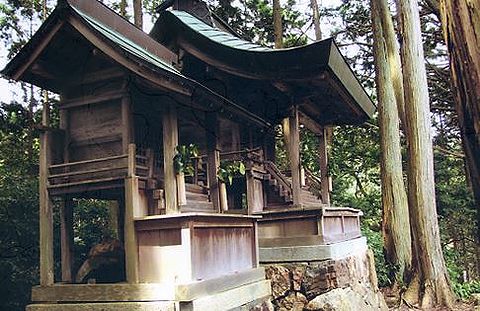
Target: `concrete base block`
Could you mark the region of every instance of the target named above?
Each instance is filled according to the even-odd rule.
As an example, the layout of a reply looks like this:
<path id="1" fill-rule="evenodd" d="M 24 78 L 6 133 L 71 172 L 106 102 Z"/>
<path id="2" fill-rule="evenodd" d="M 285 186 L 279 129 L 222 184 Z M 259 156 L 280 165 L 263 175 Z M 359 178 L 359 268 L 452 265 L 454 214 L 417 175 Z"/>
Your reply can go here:
<path id="1" fill-rule="evenodd" d="M 260 264 L 281 262 L 283 263 L 288 262 L 317 261 L 343 258 L 358 253 L 364 252 L 367 250 L 366 237 L 361 237 L 350 240 L 326 245 L 295 246 L 277 247 L 260 247 L 259 250 Z"/>
<path id="2" fill-rule="evenodd" d="M 271 294 L 270 280 L 263 280 L 219 293 L 197 299 L 191 302 L 180 302 L 180 311 L 215 311 L 238 310 L 242 310 L 243 306 L 251 304 L 253 302 L 258 303 L 259 299 L 263 299 Z"/>
<path id="3" fill-rule="evenodd" d="M 80 301 L 60 303 L 55 304 L 51 303 L 38 303 L 27 306 L 26 311 L 215 311 L 238 310 L 247 310 L 252 306 L 263 302 L 269 300 L 271 292 L 270 281 L 263 278 L 252 282 L 234 287 L 223 291 L 219 290 L 217 292 L 198 296 L 190 301 L 180 300 L 160 301 L 126 302 L 84 302 Z"/>
<path id="4" fill-rule="evenodd" d="M 175 307 L 175 302 L 168 302 L 122 302 L 100 303 L 82 303 L 68 304 L 64 303 L 60 304 L 34 304 L 26 306 L 26 311 L 174 311 L 179 309 Z"/>

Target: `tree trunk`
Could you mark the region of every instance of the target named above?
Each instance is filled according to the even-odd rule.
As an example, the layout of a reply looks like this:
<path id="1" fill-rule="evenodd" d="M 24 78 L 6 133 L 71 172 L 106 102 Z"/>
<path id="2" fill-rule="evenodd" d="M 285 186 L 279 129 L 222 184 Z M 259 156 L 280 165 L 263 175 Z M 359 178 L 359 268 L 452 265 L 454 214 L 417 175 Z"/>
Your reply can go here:
<path id="1" fill-rule="evenodd" d="M 416 0 L 396 0 L 401 24 L 403 77 L 405 92 L 405 108 L 408 148 L 408 181 L 410 220 L 416 251 L 417 268 L 414 277 L 419 280 L 419 285 L 414 281 L 409 284 L 410 293 L 415 293 L 414 300 L 419 300 L 423 309 L 436 305 L 453 306 L 453 297 L 441 247 L 435 199 L 432 141 L 428 91 L 420 24 L 418 4 Z"/>
<path id="2" fill-rule="evenodd" d="M 134 22 L 135 26 L 136 26 L 140 29 L 144 28 L 143 27 L 143 19 L 142 4 L 142 0 L 133 0 L 133 6 Z"/>
<path id="3" fill-rule="evenodd" d="M 407 281 L 411 272 L 412 255 L 411 246 L 411 237 L 407 196 L 403 179 L 399 125 L 399 118 L 392 76 L 392 70 L 394 59 L 388 51 L 388 44 L 395 39 L 391 17 L 386 0 L 372 0 L 371 5 L 373 32 L 374 36 L 374 54 L 376 73 L 376 86 L 378 101 L 379 124 L 380 128 L 382 193 L 384 249 L 386 261 L 395 268 L 395 274 L 394 285 L 400 285 Z M 392 27 L 383 27 L 389 23 Z"/>
<path id="4" fill-rule="evenodd" d="M 126 18 L 127 14 L 126 15 L 127 0 L 120 0 L 119 7 L 119 13 L 122 17 Z"/>
<path id="5" fill-rule="evenodd" d="M 283 46 L 283 36 L 282 15 L 282 10 L 280 4 L 280 0 L 273 0 L 273 24 L 274 32 L 275 48 L 282 48 Z"/>
<path id="6" fill-rule="evenodd" d="M 318 5 L 317 0 L 310 0 L 313 16 L 313 21 L 315 33 L 315 38 L 317 41 L 321 40 L 322 36 L 320 24 L 320 16 L 319 9 Z"/>
<path id="7" fill-rule="evenodd" d="M 477 207 L 477 240 L 480 240 L 480 54 L 478 50 L 480 43 L 480 0 L 442 0 L 440 4 L 440 13 L 445 41 L 449 51 L 451 72 L 457 112 L 463 143 L 469 175 Z"/>

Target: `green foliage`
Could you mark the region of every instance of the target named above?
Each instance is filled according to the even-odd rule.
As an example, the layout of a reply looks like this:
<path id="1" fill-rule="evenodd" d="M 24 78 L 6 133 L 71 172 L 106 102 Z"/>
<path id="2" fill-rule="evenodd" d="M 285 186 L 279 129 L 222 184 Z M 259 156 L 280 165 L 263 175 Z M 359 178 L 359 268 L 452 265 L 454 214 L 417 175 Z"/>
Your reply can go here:
<path id="1" fill-rule="evenodd" d="M 17 103 L 0 105 L 0 276 L 0 286 L 2 290 L 0 296 L 0 310 L 23 310 L 25 304 L 29 299 L 30 288 L 38 282 L 38 186 L 37 173 L 38 165 L 37 161 L 38 155 L 38 132 L 31 130 L 29 113 L 23 106 Z"/>
<path id="2" fill-rule="evenodd" d="M 106 238 L 117 238 L 110 222 L 108 206 L 108 201 L 104 201 L 91 199 L 81 199 L 75 201 L 74 218 L 74 241 L 75 267 L 78 268 L 87 257 L 88 253 L 92 247 L 99 243 Z"/>
<path id="3" fill-rule="evenodd" d="M 184 173 L 185 175 L 190 176 L 194 174 L 193 159 L 191 158 L 197 157 L 199 153 L 198 148 L 195 144 L 191 144 L 187 146 L 185 145 L 180 145 L 176 147 L 177 154 L 175 155 L 173 160 L 174 162 L 174 166 L 176 173 Z"/>
<path id="4" fill-rule="evenodd" d="M 240 161 L 222 161 L 220 167 L 218 168 L 217 175 L 220 181 L 229 185 L 232 185 L 234 177 L 240 175 L 245 175 L 246 169 L 244 163 Z"/>
<path id="5" fill-rule="evenodd" d="M 458 297 L 464 300 L 469 299 L 472 294 L 476 294 L 480 293 L 480 281 L 476 280 L 477 281 L 473 281 L 466 283 L 453 283 L 452 286 L 455 293 Z"/>
<path id="6" fill-rule="evenodd" d="M 243 0 L 237 1 L 223 0 L 210 1 L 213 11 L 245 39 L 266 46 L 273 46 L 274 39 L 273 22 L 273 11 L 272 6 L 267 0 Z M 305 34 L 302 31 L 302 27 L 306 25 L 306 20 L 303 14 L 295 8 L 296 0 L 288 0 L 286 3 L 282 3 L 282 24 L 284 36 L 284 47 L 298 46 L 305 44 L 307 39 Z"/>

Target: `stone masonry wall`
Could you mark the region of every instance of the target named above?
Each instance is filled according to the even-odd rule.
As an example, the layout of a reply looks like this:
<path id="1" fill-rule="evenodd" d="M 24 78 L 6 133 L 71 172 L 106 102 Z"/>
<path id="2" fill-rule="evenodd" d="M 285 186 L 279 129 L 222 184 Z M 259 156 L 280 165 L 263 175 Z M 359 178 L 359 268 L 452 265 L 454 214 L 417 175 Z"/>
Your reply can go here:
<path id="1" fill-rule="evenodd" d="M 377 279 L 373 263 L 373 254 L 367 251 L 341 259 L 333 260 L 272 264 L 264 264 L 266 271 L 266 277 L 271 280 L 272 292 L 272 300 L 275 310 L 283 311 L 290 310 L 298 311 L 305 310 L 325 310 L 317 306 L 323 294 L 328 292 L 337 293 L 336 289 L 347 289 L 359 292 L 360 299 L 369 300 L 373 300 L 364 302 L 366 306 L 372 307 L 365 310 L 383 310 L 383 298 L 378 290 L 377 283 Z M 355 308 L 362 303 L 355 302 Z M 330 310 L 339 310 L 339 308 L 333 308 Z M 337 301 L 338 297 L 333 299 Z M 345 296 L 353 296 L 349 294 Z"/>

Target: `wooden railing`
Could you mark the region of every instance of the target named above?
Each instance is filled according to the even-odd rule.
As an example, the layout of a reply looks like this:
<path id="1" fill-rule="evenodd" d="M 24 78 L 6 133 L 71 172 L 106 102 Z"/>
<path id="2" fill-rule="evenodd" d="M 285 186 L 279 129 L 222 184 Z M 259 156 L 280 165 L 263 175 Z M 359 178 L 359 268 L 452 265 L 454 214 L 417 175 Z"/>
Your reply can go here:
<path id="1" fill-rule="evenodd" d="M 278 168 L 273 162 L 269 161 L 264 161 L 265 169 L 270 176 L 274 178 L 281 187 L 288 192 L 289 195 L 293 194 L 292 193 L 292 186 L 290 181 L 286 177 Z"/>
<path id="2" fill-rule="evenodd" d="M 94 183 L 106 182 L 124 178 L 130 175 L 135 175 L 143 179 L 152 178 L 153 176 L 154 162 L 153 155 L 147 150 L 136 149 L 134 144 L 131 144 L 127 154 L 115 155 L 100 158 L 50 165 L 48 179 L 50 189 Z"/>
<path id="3" fill-rule="evenodd" d="M 224 152 L 220 153 L 220 157 L 221 161 L 240 161 L 244 163 L 251 161 L 251 162 L 259 164 L 259 163 L 263 163 L 263 156 L 261 148 L 256 148 L 254 149 L 245 149 L 237 151 L 232 151 Z M 199 185 L 203 187 L 208 188 L 208 183 L 207 176 L 206 172 L 208 171 L 208 163 L 206 155 L 200 155 L 202 156 L 192 157 L 194 170 L 193 175 L 191 178 L 193 184 Z"/>
<path id="4" fill-rule="evenodd" d="M 313 193 L 317 198 L 322 199 L 322 185 L 321 178 L 317 176 L 312 172 L 306 168 L 304 168 L 306 185 L 308 187 L 309 191 Z"/>

